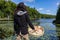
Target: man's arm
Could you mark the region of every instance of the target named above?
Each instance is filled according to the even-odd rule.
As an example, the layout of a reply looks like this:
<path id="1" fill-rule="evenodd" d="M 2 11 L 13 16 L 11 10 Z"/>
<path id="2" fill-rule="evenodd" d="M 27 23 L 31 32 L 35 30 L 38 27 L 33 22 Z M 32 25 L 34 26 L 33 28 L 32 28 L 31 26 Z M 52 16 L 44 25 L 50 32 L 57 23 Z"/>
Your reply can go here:
<path id="1" fill-rule="evenodd" d="M 30 19 L 28 14 L 26 14 L 26 20 L 29 25 L 32 29 L 35 29 Z"/>

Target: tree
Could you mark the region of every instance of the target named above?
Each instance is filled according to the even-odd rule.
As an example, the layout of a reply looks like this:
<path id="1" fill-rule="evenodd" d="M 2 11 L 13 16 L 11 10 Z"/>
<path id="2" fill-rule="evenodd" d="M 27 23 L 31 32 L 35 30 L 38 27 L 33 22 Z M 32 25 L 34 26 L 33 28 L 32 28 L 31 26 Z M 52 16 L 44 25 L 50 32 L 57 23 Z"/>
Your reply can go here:
<path id="1" fill-rule="evenodd" d="M 16 7 L 16 4 L 10 1 L 0 0 L 0 14 L 4 14 L 5 15 L 0 15 L 0 18 L 2 16 L 7 17 L 8 14 L 11 18 L 13 15 L 13 13 Z"/>
<path id="2" fill-rule="evenodd" d="M 56 19 L 56 23 L 60 24 L 60 4 L 57 11 Z"/>

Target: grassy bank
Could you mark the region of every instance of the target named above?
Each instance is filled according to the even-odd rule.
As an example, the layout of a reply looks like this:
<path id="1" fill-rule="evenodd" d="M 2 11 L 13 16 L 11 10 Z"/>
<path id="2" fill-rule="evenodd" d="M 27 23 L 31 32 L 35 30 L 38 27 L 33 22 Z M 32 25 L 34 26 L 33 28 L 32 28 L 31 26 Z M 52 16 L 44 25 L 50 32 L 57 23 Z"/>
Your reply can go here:
<path id="1" fill-rule="evenodd" d="M 60 24 L 56 24 L 57 27 L 60 27 Z"/>
<path id="2" fill-rule="evenodd" d="M 5 24 L 0 24 L 0 38 L 2 38 L 2 39 L 6 37 L 8 37 L 12 35 L 13 35 L 14 30 L 13 29 L 13 24 L 11 23 L 3 23 Z"/>
<path id="3" fill-rule="evenodd" d="M 60 24 L 56 24 L 56 26 L 57 36 L 60 36 Z"/>

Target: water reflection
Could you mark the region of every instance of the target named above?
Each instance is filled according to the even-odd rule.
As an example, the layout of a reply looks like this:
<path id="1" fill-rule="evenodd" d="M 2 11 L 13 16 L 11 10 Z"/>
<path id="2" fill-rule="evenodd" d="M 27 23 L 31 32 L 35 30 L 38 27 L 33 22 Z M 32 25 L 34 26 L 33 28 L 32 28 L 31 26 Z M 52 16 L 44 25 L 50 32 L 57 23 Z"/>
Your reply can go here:
<path id="1" fill-rule="evenodd" d="M 58 40 L 56 29 L 57 29 L 56 26 L 52 24 L 52 21 L 55 19 L 40 19 L 35 21 L 36 23 L 40 22 L 40 24 L 37 24 L 43 27 L 45 32 L 45 34 L 41 37 L 38 38 L 38 40 L 40 39 L 41 40 Z M 58 34 L 59 34 L 59 33 L 58 32 Z"/>

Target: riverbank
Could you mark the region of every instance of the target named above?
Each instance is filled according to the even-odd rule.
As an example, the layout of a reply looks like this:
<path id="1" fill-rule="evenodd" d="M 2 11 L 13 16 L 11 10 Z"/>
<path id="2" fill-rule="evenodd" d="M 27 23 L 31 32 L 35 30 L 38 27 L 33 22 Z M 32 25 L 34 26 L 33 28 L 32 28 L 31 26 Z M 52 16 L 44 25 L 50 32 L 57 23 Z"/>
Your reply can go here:
<path id="1" fill-rule="evenodd" d="M 56 24 L 56 28 L 57 36 L 60 37 L 60 24 Z"/>
<path id="2" fill-rule="evenodd" d="M 9 37 L 14 34 L 13 33 L 14 31 L 12 25 L 14 24 L 7 23 L 3 23 L 5 24 L 0 24 L 0 38 L 3 39 L 7 37 Z"/>

